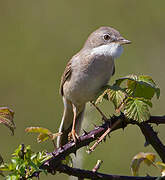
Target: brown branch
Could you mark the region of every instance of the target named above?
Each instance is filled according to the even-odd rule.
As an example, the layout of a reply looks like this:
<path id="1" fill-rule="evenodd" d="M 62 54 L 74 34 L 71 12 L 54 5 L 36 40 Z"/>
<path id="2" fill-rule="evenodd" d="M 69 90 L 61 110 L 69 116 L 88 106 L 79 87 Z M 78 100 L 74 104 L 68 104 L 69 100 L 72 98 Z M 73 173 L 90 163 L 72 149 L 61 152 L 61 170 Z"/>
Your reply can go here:
<path id="1" fill-rule="evenodd" d="M 161 142 L 157 135 L 153 130 L 149 123 L 161 124 L 165 124 L 165 116 L 151 116 L 151 118 L 146 122 L 141 124 L 131 120 L 128 121 L 125 116 L 122 114 L 119 116 L 114 116 L 110 118 L 111 122 L 109 121 L 103 122 L 105 123 L 101 126 L 97 127 L 93 130 L 88 133 L 86 132 L 79 138 L 79 142 L 75 144 L 73 141 L 69 142 L 65 145 L 57 149 L 52 153 L 53 157 L 43 163 L 40 168 L 43 169 L 47 170 L 48 172 L 53 174 L 57 171 L 71 175 L 81 178 L 104 179 L 112 179 L 114 180 L 114 178 L 118 180 L 135 180 L 140 180 L 144 179 L 148 180 L 157 179 L 154 177 L 136 177 L 128 176 L 108 175 L 96 172 L 95 173 L 91 171 L 68 167 L 68 166 L 61 164 L 61 160 L 62 160 L 67 156 L 72 153 L 76 153 L 77 150 L 84 146 L 86 146 L 100 137 L 105 133 L 110 126 L 111 125 L 115 124 L 117 121 L 121 120 L 120 122 L 111 132 L 120 128 L 124 128 L 129 124 L 135 124 L 139 126 L 143 134 L 147 140 L 153 147 L 155 150 L 159 155 L 163 162 L 165 162 L 165 148 L 163 144 Z"/>
<path id="2" fill-rule="evenodd" d="M 46 169 L 50 172 L 57 168 L 59 165 L 62 159 L 63 159 L 67 156 L 72 153 L 75 153 L 76 155 L 76 151 L 82 147 L 85 146 L 89 145 L 90 143 L 94 141 L 104 133 L 109 128 L 110 124 L 114 125 L 113 124 L 120 119 L 124 118 L 123 117 L 122 115 L 118 116 L 115 116 L 111 118 L 111 121 L 107 121 L 101 126 L 97 127 L 93 130 L 88 133 L 85 132 L 82 136 L 79 137 L 79 139 L 78 143 L 75 144 L 74 141 L 71 141 L 66 144 L 63 146 L 57 149 L 52 153 L 53 157 L 46 161 L 41 167 L 41 169 Z M 116 129 L 122 128 L 126 127 L 127 124 L 123 123 L 123 121 L 121 121 L 121 123 L 116 126 L 112 131 Z"/>
<path id="3" fill-rule="evenodd" d="M 156 180 L 157 177 L 152 177 L 148 176 L 144 177 L 131 176 L 127 176 L 113 175 L 100 173 L 87 170 L 84 170 L 76 168 L 72 168 L 66 165 L 62 165 L 58 167 L 57 171 L 60 171 L 58 172 L 63 173 L 68 174 L 68 175 L 77 177 L 82 178 L 94 179 L 101 180 Z"/>
<path id="4" fill-rule="evenodd" d="M 158 125 L 161 124 L 165 124 L 165 116 L 151 116 L 149 120 L 145 122 L 148 123 L 153 123 Z"/>
<path id="5" fill-rule="evenodd" d="M 144 123 L 139 124 L 139 126 L 142 132 L 145 137 L 147 142 L 152 145 L 152 146 L 159 155 L 162 161 L 165 162 L 165 147 L 162 143 L 160 139 L 159 139 L 157 134 L 153 129 L 149 123 L 148 125 L 145 121 Z"/>

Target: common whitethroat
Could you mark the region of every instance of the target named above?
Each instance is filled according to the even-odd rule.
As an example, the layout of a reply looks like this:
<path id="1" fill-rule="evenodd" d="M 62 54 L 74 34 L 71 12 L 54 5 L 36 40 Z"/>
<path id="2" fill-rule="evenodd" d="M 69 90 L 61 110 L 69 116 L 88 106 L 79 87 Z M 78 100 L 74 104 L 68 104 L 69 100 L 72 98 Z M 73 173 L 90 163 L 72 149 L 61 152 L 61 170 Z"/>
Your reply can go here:
<path id="1" fill-rule="evenodd" d="M 123 53 L 123 49 L 122 45 L 132 43 L 124 38 L 123 38 L 117 30 L 113 28 L 109 27 L 101 27 L 90 34 L 83 47 L 76 55 L 74 55 L 68 63 L 65 69 L 61 79 L 60 92 L 63 98 L 64 110 L 59 132 L 62 132 L 62 135 L 58 137 L 57 142 L 57 147 L 60 147 L 68 142 L 68 135 L 70 131 L 72 136 L 75 143 L 81 127 L 81 123 L 83 119 L 84 112 L 86 103 L 95 99 L 96 96 L 103 87 L 107 84 L 111 77 L 115 73 L 115 69 L 114 60 L 119 57 Z"/>

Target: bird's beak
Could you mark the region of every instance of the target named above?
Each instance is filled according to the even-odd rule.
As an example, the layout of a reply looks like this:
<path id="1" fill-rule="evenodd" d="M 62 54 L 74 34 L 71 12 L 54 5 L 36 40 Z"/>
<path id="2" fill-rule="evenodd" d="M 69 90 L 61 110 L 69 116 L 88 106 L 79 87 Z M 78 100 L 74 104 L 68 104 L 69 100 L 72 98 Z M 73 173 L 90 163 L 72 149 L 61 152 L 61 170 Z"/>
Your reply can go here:
<path id="1" fill-rule="evenodd" d="M 132 42 L 128 40 L 122 37 L 123 38 L 118 39 L 118 41 L 121 45 L 126 44 L 130 44 Z"/>

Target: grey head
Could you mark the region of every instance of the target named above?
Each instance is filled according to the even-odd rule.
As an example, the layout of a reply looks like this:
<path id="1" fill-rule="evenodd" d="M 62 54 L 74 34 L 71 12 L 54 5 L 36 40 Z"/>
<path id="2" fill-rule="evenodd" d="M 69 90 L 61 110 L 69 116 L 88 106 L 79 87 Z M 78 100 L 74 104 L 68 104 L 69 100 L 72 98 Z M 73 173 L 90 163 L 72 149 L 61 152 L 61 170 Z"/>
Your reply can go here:
<path id="1" fill-rule="evenodd" d="M 84 48 L 93 48 L 112 43 L 117 43 L 121 45 L 126 44 L 128 44 L 132 42 L 128 40 L 127 40 L 121 36 L 119 32 L 115 29 L 110 27 L 103 26 L 105 27 L 101 27 L 96 30 L 92 33 L 90 34 L 87 40 L 84 45 Z"/>

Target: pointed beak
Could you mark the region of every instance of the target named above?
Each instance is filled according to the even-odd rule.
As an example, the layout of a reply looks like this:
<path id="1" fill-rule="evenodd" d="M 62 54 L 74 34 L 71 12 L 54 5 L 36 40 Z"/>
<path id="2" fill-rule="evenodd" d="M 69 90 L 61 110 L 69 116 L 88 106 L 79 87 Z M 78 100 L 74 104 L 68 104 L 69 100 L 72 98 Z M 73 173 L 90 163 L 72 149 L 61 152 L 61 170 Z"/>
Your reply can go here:
<path id="1" fill-rule="evenodd" d="M 126 44 L 130 44 L 132 42 L 128 40 L 122 37 L 123 38 L 118 39 L 118 41 L 121 45 Z"/>

